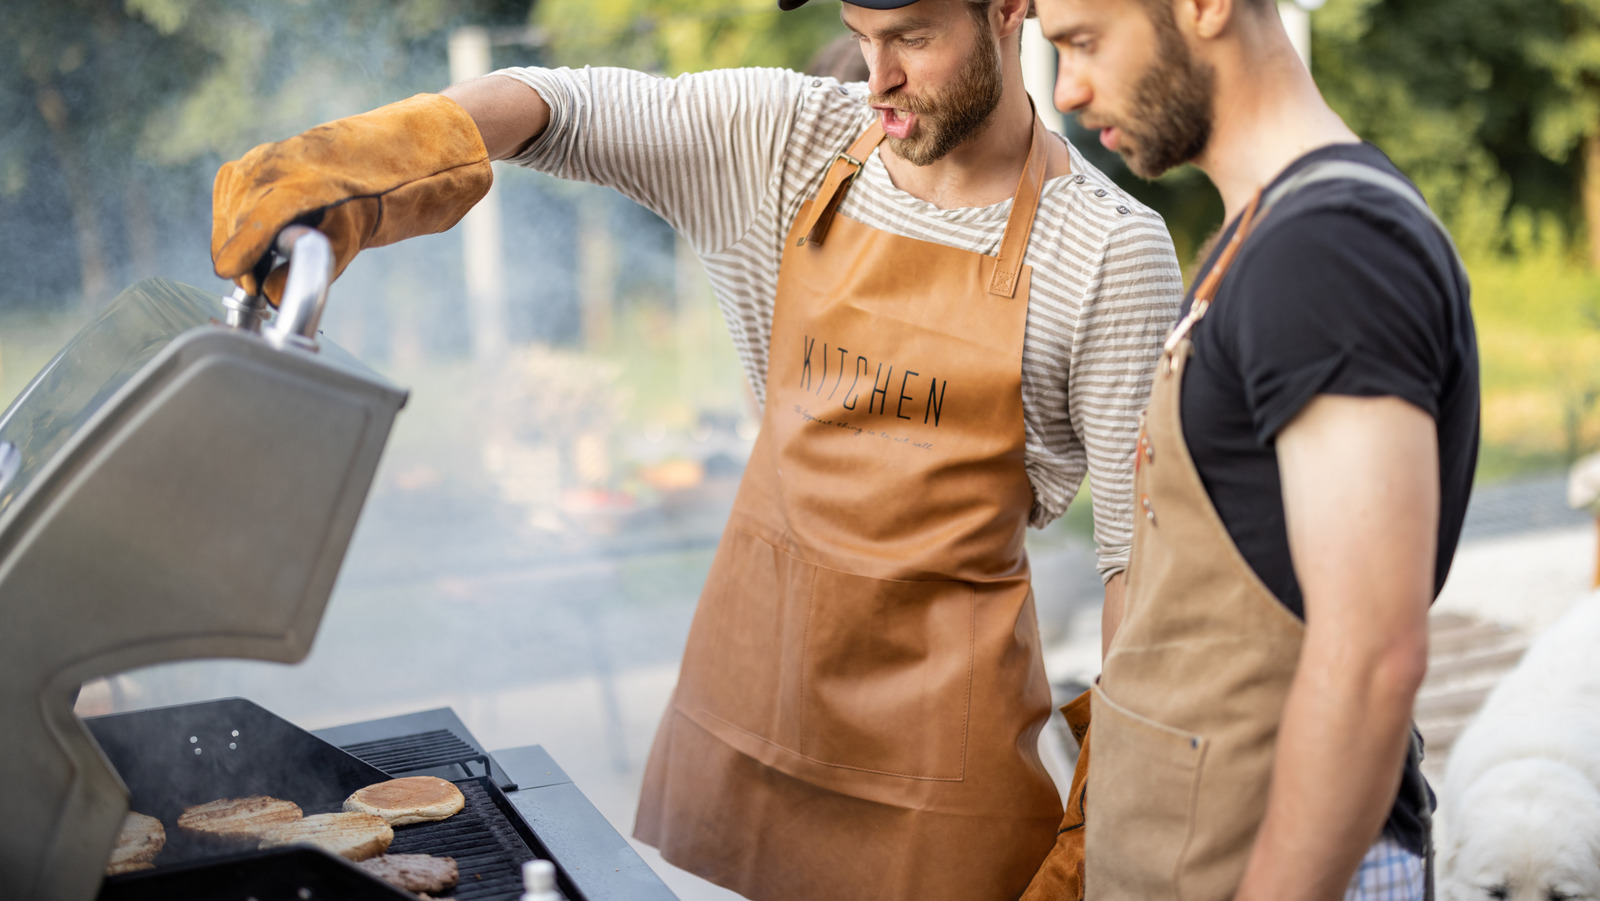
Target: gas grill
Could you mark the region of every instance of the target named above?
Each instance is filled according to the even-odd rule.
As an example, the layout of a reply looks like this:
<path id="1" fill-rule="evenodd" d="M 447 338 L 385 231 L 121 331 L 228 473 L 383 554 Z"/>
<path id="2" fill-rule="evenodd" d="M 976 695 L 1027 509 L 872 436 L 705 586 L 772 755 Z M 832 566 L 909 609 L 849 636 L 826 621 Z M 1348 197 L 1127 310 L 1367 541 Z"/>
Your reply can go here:
<path id="1" fill-rule="evenodd" d="M 181 832 L 175 822 L 185 806 L 261 794 L 296 802 L 307 815 L 337 811 L 349 793 L 399 775 L 433 775 L 453 782 L 468 800 L 465 810 L 443 821 L 396 827 L 390 852 L 454 857 L 461 879 L 450 895 L 463 901 L 519 898 L 521 864 L 536 858 L 554 862 L 560 890 L 572 901 L 674 897 L 538 746 L 487 753 L 450 709 L 440 709 L 309 732 L 242 698 L 224 699 L 82 719 L 73 713 L 78 686 L 91 679 L 161 662 L 223 656 L 299 662 L 309 651 L 392 423 L 407 395 L 316 332 L 331 270 L 331 254 L 321 234 L 295 227 L 279 238 L 279 253 L 292 260 L 282 303 L 275 316 L 242 291 L 225 300 L 165 279 L 142 282 L 120 296 L 41 371 L 0 419 L 0 700 L 0 784 L 9 814 L 0 831 L 0 895 L 32 901 L 219 899 L 294 901 L 414 898 L 335 856 L 309 846 L 259 850 Z M 129 807 L 162 820 L 168 839 L 152 870 L 101 878 Z"/>

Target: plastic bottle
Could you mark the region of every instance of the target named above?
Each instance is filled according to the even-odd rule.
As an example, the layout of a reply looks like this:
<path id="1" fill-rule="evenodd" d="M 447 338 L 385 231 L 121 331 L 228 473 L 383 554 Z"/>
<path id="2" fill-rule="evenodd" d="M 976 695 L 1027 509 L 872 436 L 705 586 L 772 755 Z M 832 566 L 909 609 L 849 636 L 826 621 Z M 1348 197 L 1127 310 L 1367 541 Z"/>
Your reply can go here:
<path id="1" fill-rule="evenodd" d="M 556 887 L 556 872 L 553 863 L 547 860 L 531 860 L 524 863 L 522 868 L 524 891 L 520 901 L 565 901 Z"/>

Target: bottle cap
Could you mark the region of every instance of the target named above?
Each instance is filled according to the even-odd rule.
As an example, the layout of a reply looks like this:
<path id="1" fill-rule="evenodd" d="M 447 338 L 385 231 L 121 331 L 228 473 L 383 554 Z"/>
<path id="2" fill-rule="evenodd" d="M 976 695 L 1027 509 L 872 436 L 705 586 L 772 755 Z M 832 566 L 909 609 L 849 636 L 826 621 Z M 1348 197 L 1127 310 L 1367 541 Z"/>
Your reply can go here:
<path id="1" fill-rule="evenodd" d="M 522 869 L 525 893 L 535 895 L 553 893 L 556 887 L 555 870 L 554 866 L 549 860 L 531 860 L 524 863 Z"/>

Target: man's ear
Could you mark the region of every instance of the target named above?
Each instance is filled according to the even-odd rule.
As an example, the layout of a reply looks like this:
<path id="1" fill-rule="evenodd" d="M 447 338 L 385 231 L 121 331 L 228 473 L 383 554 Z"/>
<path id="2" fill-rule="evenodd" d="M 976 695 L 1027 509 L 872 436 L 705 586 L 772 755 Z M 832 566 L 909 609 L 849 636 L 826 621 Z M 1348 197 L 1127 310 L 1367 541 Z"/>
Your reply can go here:
<path id="1" fill-rule="evenodd" d="M 1175 18 L 1180 31 L 1203 40 L 1215 39 L 1225 31 L 1238 11 L 1236 0 L 1178 0 L 1175 9 Z"/>
<path id="2" fill-rule="evenodd" d="M 1021 30 L 1033 0 L 1001 0 L 990 10 L 991 22 L 995 35 L 1000 38 L 1010 37 Z"/>

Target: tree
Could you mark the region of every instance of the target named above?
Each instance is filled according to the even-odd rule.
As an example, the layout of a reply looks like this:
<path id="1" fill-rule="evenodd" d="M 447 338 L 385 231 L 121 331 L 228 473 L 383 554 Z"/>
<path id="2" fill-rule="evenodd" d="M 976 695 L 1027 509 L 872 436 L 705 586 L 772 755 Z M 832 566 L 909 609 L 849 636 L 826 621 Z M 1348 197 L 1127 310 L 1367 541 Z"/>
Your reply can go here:
<path id="1" fill-rule="evenodd" d="M 788 13 L 778 10 L 773 0 L 720 0 L 711 6 L 700 0 L 540 0 L 533 10 L 532 22 L 544 31 L 553 61 L 565 65 L 617 65 L 670 75 L 716 68 L 756 65 L 801 69 L 822 44 L 845 31 L 832 4 L 814 3 Z"/>
<path id="2" fill-rule="evenodd" d="M 444 45 L 449 30 L 460 24 L 516 25 L 526 20 L 531 0 L 358 0 L 243 4 L 226 0 L 8 0 L 0 28 L 0 177 L 0 229 L 54 229 L 59 223 L 29 215 L 41 202 L 66 208 L 81 297 L 92 306 L 104 301 L 123 275 L 153 273 L 160 239 L 174 221 L 184 229 L 181 240 L 205 247 L 205 232 L 195 229 L 196 211 L 206 207 L 215 166 L 255 145 L 422 90 L 437 90 L 448 82 Z M 40 259 L 0 260 L 0 274 L 27 276 Z"/>
<path id="3" fill-rule="evenodd" d="M 1467 255 L 1512 251 L 1507 223 L 1517 214 L 1559 224 L 1569 236 L 1587 227 L 1594 261 L 1600 263 L 1600 43 L 1600 1 L 1584 0 L 1345 0 L 1325 6 L 1314 19 L 1314 72 L 1331 104 L 1359 133 L 1378 144 L 1415 180 L 1452 229 Z M 1592 155 L 1594 170 L 1585 169 Z"/>

